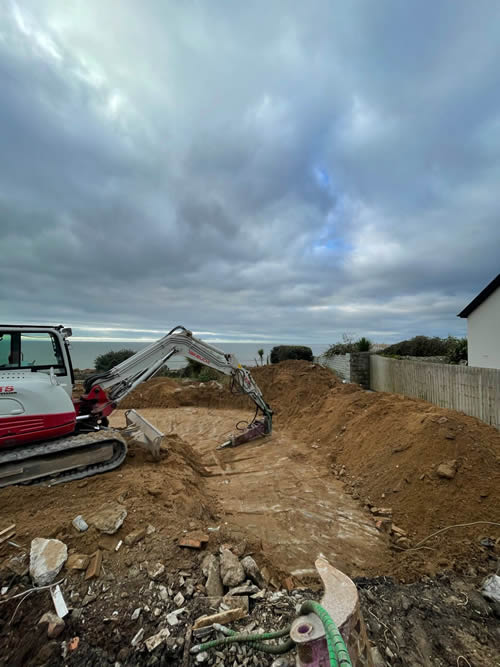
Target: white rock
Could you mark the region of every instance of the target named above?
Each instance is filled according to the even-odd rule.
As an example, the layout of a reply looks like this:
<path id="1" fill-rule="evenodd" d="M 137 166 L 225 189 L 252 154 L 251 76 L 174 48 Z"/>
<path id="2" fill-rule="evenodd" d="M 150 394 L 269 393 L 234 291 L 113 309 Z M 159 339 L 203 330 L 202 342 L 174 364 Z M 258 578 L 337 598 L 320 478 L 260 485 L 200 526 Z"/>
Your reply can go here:
<path id="1" fill-rule="evenodd" d="M 243 567 L 239 561 L 236 555 L 229 550 L 224 548 L 221 550 L 220 563 L 220 572 L 223 584 L 226 586 L 231 588 L 240 585 L 245 579 L 245 572 Z"/>
<path id="2" fill-rule="evenodd" d="M 149 652 L 151 652 L 166 640 L 170 636 L 170 632 L 168 628 L 164 628 L 157 633 L 146 640 L 145 644 Z"/>
<path id="3" fill-rule="evenodd" d="M 131 617 L 132 620 L 137 620 L 139 617 L 142 610 L 142 608 L 136 608 L 132 614 Z"/>
<path id="4" fill-rule="evenodd" d="M 179 622 L 177 616 L 177 614 L 173 613 L 169 613 L 166 617 L 168 623 L 173 626 L 177 625 Z"/>
<path id="5" fill-rule="evenodd" d="M 169 600 L 169 597 L 167 589 L 165 586 L 161 585 L 160 587 L 159 585 L 159 596 L 161 600 L 165 602 Z"/>
<path id="6" fill-rule="evenodd" d="M 184 597 L 181 592 L 178 592 L 174 598 L 174 603 L 176 606 L 181 607 L 185 600 Z"/>
<path id="7" fill-rule="evenodd" d="M 491 575 L 484 580 L 481 591 L 483 596 L 495 602 L 500 603 L 500 576 L 496 574 Z"/>
<path id="8" fill-rule="evenodd" d="M 144 628 L 141 628 L 132 639 L 131 644 L 134 647 L 138 645 L 142 639 L 145 633 L 145 632 Z"/>
<path id="9" fill-rule="evenodd" d="M 30 564 L 30 575 L 35 585 L 42 586 L 52 583 L 62 568 L 68 557 L 67 546 L 59 540 L 53 539 L 36 538 L 31 541 Z"/>
<path id="10" fill-rule="evenodd" d="M 147 570 L 148 574 L 151 579 L 156 580 L 165 572 L 165 566 L 161 563 L 147 564 Z"/>

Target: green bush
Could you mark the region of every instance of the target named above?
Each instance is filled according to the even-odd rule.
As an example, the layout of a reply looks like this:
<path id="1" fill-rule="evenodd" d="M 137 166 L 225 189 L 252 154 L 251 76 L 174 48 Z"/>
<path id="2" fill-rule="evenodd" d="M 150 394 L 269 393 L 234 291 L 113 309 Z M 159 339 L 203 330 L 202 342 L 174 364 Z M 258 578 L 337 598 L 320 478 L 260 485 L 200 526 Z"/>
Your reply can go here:
<path id="1" fill-rule="evenodd" d="M 135 354 L 134 350 L 126 349 L 122 349 L 117 351 L 110 351 L 100 355 L 95 359 L 94 366 L 97 372 L 105 372 L 124 361 Z"/>
<path id="2" fill-rule="evenodd" d="M 270 358 L 271 364 L 275 364 L 285 360 L 289 360 L 291 359 L 296 360 L 301 359 L 299 360 L 313 361 L 312 349 L 306 346 L 282 345 L 280 346 L 276 346 L 272 348 Z"/>
<path id="3" fill-rule="evenodd" d="M 448 350 L 447 355 L 449 363 L 453 364 L 457 364 L 463 361 L 467 361 L 468 355 L 467 338 L 457 338 L 450 336 L 447 339 L 448 346 Z"/>
<path id="4" fill-rule="evenodd" d="M 365 352 L 370 350 L 372 345 L 370 341 L 365 337 L 361 337 L 359 340 L 354 342 L 345 340 L 341 343 L 336 343 L 330 346 L 324 355 L 326 358 L 330 358 L 336 355 L 342 355 L 354 352 Z"/>
<path id="5" fill-rule="evenodd" d="M 411 339 L 402 341 L 392 345 L 384 349 L 383 354 L 389 356 L 395 355 L 404 356 L 428 357 L 433 356 L 447 356 L 449 346 L 447 339 L 443 339 L 438 337 L 416 336 Z"/>
<path id="6" fill-rule="evenodd" d="M 204 367 L 202 371 L 199 374 L 197 378 L 199 382 L 206 382 L 220 379 L 221 375 L 218 371 L 209 367 Z"/>

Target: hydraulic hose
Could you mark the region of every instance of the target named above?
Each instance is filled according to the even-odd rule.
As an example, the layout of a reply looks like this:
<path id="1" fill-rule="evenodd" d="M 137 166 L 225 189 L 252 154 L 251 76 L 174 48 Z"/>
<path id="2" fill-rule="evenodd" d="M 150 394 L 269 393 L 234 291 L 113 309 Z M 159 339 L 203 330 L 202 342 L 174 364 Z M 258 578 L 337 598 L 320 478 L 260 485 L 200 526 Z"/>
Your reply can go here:
<path id="1" fill-rule="evenodd" d="M 291 638 L 281 644 L 276 645 L 261 643 L 265 641 L 289 635 L 291 625 L 279 631 L 256 634 L 239 634 L 222 625 L 216 625 L 215 628 L 227 635 L 224 639 L 210 641 L 193 647 L 190 652 L 197 653 L 234 643 L 249 643 L 253 649 L 272 654 L 283 654 L 295 648 L 295 643 Z M 314 613 L 321 619 L 325 632 L 330 663 L 331 667 L 353 667 L 344 641 L 337 627 L 328 612 L 317 602 L 313 600 L 307 600 L 301 605 L 300 614 Z"/>
<path id="2" fill-rule="evenodd" d="M 330 662 L 331 667 L 352 667 L 352 665 L 348 651 L 340 632 L 328 612 L 317 602 L 313 600 L 307 600 L 301 605 L 300 613 L 303 614 L 315 613 L 320 619 L 323 625 L 325 632 Z"/>
<path id="3" fill-rule="evenodd" d="M 294 648 L 295 644 L 290 638 L 285 643 L 274 645 L 269 645 L 261 643 L 266 640 L 278 638 L 289 634 L 290 626 L 288 627 L 276 632 L 252 634 L 239 634 L 226 628 L 223 633 L 229 635 L 222 639 L 207 642 L 194 647 L 191 652 L 197 653 L 214 648 L 216 648 L 234 643 L 251 643 L 252 648 L 266 653 L 275 654 L 282 654 L 287 652 Z"/>

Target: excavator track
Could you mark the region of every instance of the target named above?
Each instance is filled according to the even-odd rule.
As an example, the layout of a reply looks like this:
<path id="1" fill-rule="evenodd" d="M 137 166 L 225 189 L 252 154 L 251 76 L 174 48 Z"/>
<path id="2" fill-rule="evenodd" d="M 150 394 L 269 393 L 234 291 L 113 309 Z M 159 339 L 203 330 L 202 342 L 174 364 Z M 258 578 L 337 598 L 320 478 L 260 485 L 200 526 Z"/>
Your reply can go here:
<path id="1" fill-rule="evenodd" d="M 18 447 L 0 452 L 0 488 L 12 485 L 25 483 L 52 485 L 80 479 L 112 470 L 120 465 L 124 461 L 127 451 L 126 442 L 116 430 L 101 430 L 93 432 L 85 433 L 25 447 Z"/>

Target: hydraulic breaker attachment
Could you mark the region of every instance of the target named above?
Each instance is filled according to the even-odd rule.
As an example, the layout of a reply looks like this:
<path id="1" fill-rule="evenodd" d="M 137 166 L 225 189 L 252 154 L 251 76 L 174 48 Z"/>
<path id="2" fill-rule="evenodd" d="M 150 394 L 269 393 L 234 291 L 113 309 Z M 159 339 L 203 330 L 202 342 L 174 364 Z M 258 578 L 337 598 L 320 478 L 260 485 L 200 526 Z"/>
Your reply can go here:
<path id="1" fill-rule="evenodd" d="M 160 456 L 160 450 L 164 434 L 154 426 L 134 409 L 130 409 L 125 412 L 127 426 L 121 433 L 128 436 L 138 444 L 150 452 L 155 460 L 159 460 Z"/>
<path id="2" fill-rule="evenodd" d="M 329 564 L 325 558 L 321 556 L 315 561 L 316 569 L 322 581 L 325 590 L 320 604 L 330 616 L 340 632 L 347 648 L 352 665 L 363 667 L 373 667 L 372 657 L 360 606 L 358 593 L 355 585 L 350 578 Z M 295 642 L 297 651 L 296 667 L 326 667 L 334 663 L 330 661 L 328 643 L 324 625 L 321 619 L 314 613 L 309 613 L 295 619 L 290 630 L 290 637 Z M 337 664 L 351 664 L 341 660 Z"/>
<path id="3" fill-rule="evenodd" d="M 253 421 L 248 427 L 239 434 L 230 436 L 229 440 L 228 440 L 217 447 L 217 451 L 229 447 L 235 447 L 262 436 L 269 435 L 272 429 L 271 417 L 266 416 L 262 419 Z"/>

